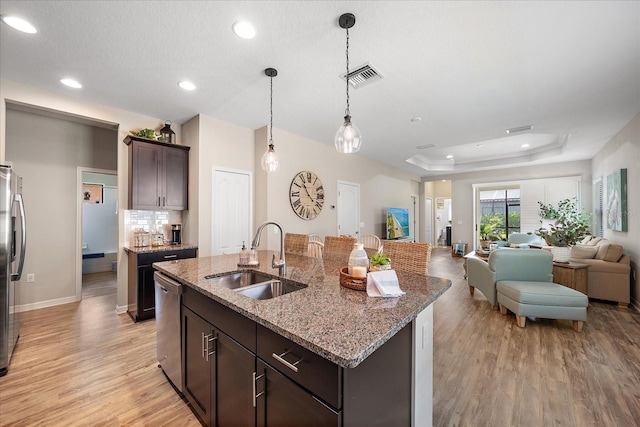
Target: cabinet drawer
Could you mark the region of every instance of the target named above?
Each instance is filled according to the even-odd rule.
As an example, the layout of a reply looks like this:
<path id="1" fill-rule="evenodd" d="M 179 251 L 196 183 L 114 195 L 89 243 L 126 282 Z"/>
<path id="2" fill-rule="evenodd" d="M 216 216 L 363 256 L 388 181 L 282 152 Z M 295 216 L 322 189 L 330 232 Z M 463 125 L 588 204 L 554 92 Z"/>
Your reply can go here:
<path id="1" fill-rule="evenodd" d="M 255 354 L 256 348 L 256 325 L 254 321 L 198 292 L 198 291 L 183 285 L 182 304 L 187 307 L 202 317 L 210 323 L 216 328 L 228 335 Z"/>
<path id="2" fill-rule="evenodd" d="M 342 368 L 335 364 L 308 350 L 286 338 L 258 324 L 257 335 L 257 355 L 264 361 L 336 409 L 340 409 L 342 405 Z"/>
<path id="3" fill-rule="evenodd" d="M 193 248 L 194 249 L 173 250 L 169 250 L 157 252 L 149 253 L 138 254 L 138 265 L 149 265 L 155 262 L 174 260 L 180 259 L 195 258 L 197 249 Z"/>

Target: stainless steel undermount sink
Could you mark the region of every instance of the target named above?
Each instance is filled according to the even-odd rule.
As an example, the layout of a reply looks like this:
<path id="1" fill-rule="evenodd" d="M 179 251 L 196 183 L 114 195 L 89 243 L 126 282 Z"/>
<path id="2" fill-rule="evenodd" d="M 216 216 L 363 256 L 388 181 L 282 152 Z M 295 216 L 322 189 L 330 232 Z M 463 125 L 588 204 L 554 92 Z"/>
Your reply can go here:
<path id="1" fill-rule="evenodd" d="M 272 279 L 271 281 L 264 283 L 260 283 L 243 288 L 236 289 L 235 292 L 249 297 L 253 299 L 260 300 L 270 299 L 308 287 L 306 285 L 287 281 L 283 281 Z"/>
<path id="2" fill-rule="evenodd" d="M 274 277 L 251 270 L 236 272 L 218 276 L 207 276 L 204 278 L 217 285 L 230 289 L 237 289 L 274 280 Z"/>

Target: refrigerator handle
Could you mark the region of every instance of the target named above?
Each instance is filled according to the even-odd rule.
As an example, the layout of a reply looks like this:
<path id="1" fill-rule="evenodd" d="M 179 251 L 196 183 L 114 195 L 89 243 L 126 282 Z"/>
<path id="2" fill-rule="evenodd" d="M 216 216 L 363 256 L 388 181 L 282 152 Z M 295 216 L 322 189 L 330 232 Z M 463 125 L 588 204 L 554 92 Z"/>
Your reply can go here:
<path id="1" fill-rule="evenodd" d="M 26 250 L 26 220 L 23 199 L 21 194 L 16 194 L 14 197 L 14 201 L 18 203 L 20 212 L 21 222 L 21 249 L 20 258 L 18 266 L 17 273 L 11 274 L 11 280 L 16 281 L 20 280 L 22 273 L 24 265 L 25 254 Z"/>

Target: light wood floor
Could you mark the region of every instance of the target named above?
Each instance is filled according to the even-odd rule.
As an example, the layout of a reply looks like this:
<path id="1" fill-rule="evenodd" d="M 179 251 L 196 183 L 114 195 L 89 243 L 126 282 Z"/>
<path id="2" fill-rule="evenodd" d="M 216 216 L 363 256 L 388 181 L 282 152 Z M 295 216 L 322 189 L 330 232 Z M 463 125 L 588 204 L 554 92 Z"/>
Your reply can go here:
<path id="1" fill-rule="evenodd" d="M 614 304 L 592 301 L 588 311 L 588 319 L 581 334 L 574 332 L 570 321 L 545 319 L 527 320 L 525 328 L 516 327 L 514 314 L 503 315 L 492 309 L 480 291 L 471 297 L 463 277 L 462 258 L 451 258 L 448 252 L 438 249 L 429 269 L 431 275 L 449 278 L 454 284 L 434 305 L 434 426 L 597 426 L 630 427 L 640 425 L 640 313 L 631 309 L 620 309 Z"/>
<path id="2" fill-rule="evenodd" d="M 434 426 L 637 426 L 640 412 L 640 316 L 636 311 L 619 309 L 613 304 L 592 302 L 583 332 L 575 334 L 569 321 L 544 320 L 528 321 L 525 329 L 517 328 L 513 315 L 503 316 L 497 311 L 492 311 L 480 292 L 471 297 L 463 277 L 462 259 L 450 257 L 450 248 L 434 250 L 429 274 L 452 279 L 453 285 L 434 305 Z M 115 275 L 100 273 L 86 277 L 83 301 L 24 313 L 21 336 L 7 376 L 0 378 L 0 426 L 46 425 L 51 426 L 164 426 L 200 426 L 187 405 L 179 398 L 157 366 L 155 347 L 155 322 L 151 321 L 134 324 L 127 315 L 115 315 Z"/>

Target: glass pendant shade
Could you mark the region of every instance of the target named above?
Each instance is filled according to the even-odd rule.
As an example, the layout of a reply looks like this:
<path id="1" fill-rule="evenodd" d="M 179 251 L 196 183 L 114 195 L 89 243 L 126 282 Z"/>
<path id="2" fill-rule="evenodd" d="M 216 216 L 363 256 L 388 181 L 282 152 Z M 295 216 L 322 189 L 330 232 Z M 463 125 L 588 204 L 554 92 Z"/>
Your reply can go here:
<path id="1" fill-rule="evenodd" d="M 361 135 L 359 130 L 351 122 L 351 116 L 345 116 L 345 120 L 342 126 L 337 131 L 334 141 L 336 150 L 341 153 L 354 153 L 359 151 L 361 144 Z"/>
<path id="2" fill-rule="evenodd" d="M 280 162 L 278 157 L 274 150 L 274 146 L 271 142 L 267 151 L 263 155 L 261 159 L 261 163 L 262 169 L 268 172 L 275 172 L 279 167 Z"/>

